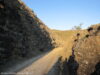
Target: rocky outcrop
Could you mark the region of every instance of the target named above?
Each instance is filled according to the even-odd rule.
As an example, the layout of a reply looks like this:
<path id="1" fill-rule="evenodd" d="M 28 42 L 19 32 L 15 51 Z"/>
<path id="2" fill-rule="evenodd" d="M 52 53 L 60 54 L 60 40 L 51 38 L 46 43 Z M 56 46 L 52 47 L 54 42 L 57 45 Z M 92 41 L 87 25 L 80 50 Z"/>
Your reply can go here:
<path id="1" fill-rule="evenodd" d="M 4 64 L 6 61 L 19 58 L 26 58 L 31 57 L 43 52 L 50 50 L 52 47 L 53 49 L 52 41 L 49 34 L 49 28 L 45 26 L 45 24 L 35 15 L 33 11 L 28 8 L 24 3 L 19 0 L 0 0 L 0 64 Z"/>
<path id="2" fill-rule="evenodd" d="M 100 36 L 100 24 L 95 24 L 97 25 L 93 25 L 86 30 L 88 31 L 90 35 L 95 35 Z"/>
<path id="3" fill-rule="evenodd" d="M 62 63 L 63 67 L 63 70 L 61 72 L 62 74 L 60 75 L 100 75 L 100 24 L 95 24 L 97 25 L 93 25 L 86 30 L 88 31 L 84 33 L 86 34 L 82 33 L 84 34 L 77 33 L 76 38 L 74 41 L 72 48 L 72 54 L 69 58 L 69 59 L 64 61 L 64 63 Z"/>
<path id="4" fill-rule="evenodd" d="M 75 62 L 76 60 L 79 65 L 77 72 L 77 75 L 100 75 L 100 66 L 96 67 L 95 67 L 97 64 L 100 65 L 99 61 L 100 63 L 100 34 L 99 36 L 100 32 L 100 24 L 92 26 L 88 29 L 88 37 L 85 36 L 77 41 L 77 43 L 75 43 L 75 47 L 73 48 L 75 56 Z M 74 64 L 73 65 L 74 67 Z"/>

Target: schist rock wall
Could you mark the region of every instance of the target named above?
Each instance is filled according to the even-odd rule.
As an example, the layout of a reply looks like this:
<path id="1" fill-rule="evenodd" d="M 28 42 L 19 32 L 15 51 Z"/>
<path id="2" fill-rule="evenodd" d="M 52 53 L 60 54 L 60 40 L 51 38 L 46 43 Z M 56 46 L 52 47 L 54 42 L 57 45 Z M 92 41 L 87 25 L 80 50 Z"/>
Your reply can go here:
<path id="1" fill-rule="evenodd" d="M 100 75 L 100 24 L 96 24 L 98 25 L 94 25 L 88 28 L 87 30 L 87 34 L 85 35 L 83 35 L 85 36 L 81 38 L 76 40 L 73 46 L 72 51 L 72 56 L 68 59 L 71 61 L 68 61 L 68 66 L 71 72 L 70 72 L 71 74 L 69 75 Z M 77 37 L 80 37 L 81 33 L 80 35 L 77 35 Z"/>
<path id="2" fill-rule="evenodd" d="M 96 24 L 98 25 L 94 25 L 88 28 L 87 31 L 89 33 L 82 38 L 77 41 L 75 47 L 73 49 L 75 57 L 75 60 L 79 66 L 78 67 L 77 71 L 77 75 L 100 75 L 100 24 Z M 73 64 L 74 66 L 76 65 L 74 64 Z"/>
<path id="3" fill-rule="evenodd" d="M 35 14 L 32 10 L 27 7 L 24 3 L 19 0 L 0 0 L 0 64 L 4 64 L 5 62 L 10 60 L 11 59 L 21 58 L 25 58 L 35 56 L 39 54 L 40 53 L 48 51 L 53 48 L 52 41 L 52 40 L 49 34 L 49 28 L 45 26 L 45 25 Z"/>
<path id="4" fill-rule="evenodd" d="M 73 39 L 73 43 L 74 41 L 72 48 L 72 55 L 62 63 L 60 65 L 62 70 L 60 70 L 61 72 L 62 73 L 58 75 L 100 75 L 100 24 L 95 24 L 97 25 L 93 25 L 87 29 L 87 32 L 85 34 L 77 33 L 76 37 L 78 38 Z M 59 67 L 60 66 L 56 67 L 59 68 Z M 54 74 L 57 75 L 59 74 Z"/>

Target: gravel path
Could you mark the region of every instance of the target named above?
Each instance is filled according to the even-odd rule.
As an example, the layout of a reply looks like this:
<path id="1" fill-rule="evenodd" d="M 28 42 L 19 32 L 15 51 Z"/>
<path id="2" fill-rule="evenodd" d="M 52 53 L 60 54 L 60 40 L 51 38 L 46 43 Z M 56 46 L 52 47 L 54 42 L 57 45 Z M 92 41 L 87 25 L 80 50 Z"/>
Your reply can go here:
<path id="1" fill-rule="evenodd" d="M 60 56 L 62 56 L 63 50 L 63 48 L 55 48 L 55 49 L 48 53 L 43 54 L 34 58 L 32 58 L 28 60 L 23 63 L 20 63 L 12 67 L 8 67 L 10 68 L 8 69 L 4 72 L 2 72 L 4 73 L 0 75 L 44 75 L 48 74 L 48 73 L 55 64 Z"/>
<path id="2" fill-rule="evenodd" d="M 25 68 L 18 72 L 17 73 L 16 75 L 46 75 L 53 66 L 57 61 L 58 59 L 61 55 L 62 48 L 58 48 L 56 49 L 55 49 L 49 53 L 45 55 L 45 56 L 33 63 L 29 66 Z"/>

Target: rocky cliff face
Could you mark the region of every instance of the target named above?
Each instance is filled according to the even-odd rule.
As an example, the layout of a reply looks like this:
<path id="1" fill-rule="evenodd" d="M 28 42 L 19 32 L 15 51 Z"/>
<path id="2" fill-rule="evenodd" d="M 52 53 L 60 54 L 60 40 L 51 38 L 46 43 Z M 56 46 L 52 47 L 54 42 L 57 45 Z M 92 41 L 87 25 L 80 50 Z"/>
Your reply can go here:
<path id="1" fill-rule="evenodd" d="M 52 41 L 49 34 L 49 28 L 47 28 L 43 22 L 35 15 L 33 11 L 28 8 L 24 3 L 19 0 L 0 0 L 0 64 L 5 63 L 7 60 L 12 59 L 18 58 L 21 57 L 25 57 L 23 58 L 34 56 L 42 52 L 44 52 L 50 50 L 52 47 L 53 49 Z"/>
<path id="2" fill-rule="evenodd" d="M 61 64 L 60 64 L 62 68 L 63 69 L 59 71 L 61 71 L 61 74 L 58 75 L 100 75 L 100 24 L 95 24 L 97 25 L 93 25 L 87 29 L 87 32 L 83 31 L 86 33 L 77 33 L 76 38 L 72 39 L 75 41 L 73 41 L 72 52 L 71 56 L 67 59 Z"/>
<path id="3" fill-rule="evenodd" d="M 100 24 L 96 24 L 98 25 L 94 25 L 90 27 L 87 29 L 88 33 L 87 35 L 77 41 L 75 47 L 73 49 L 75 52 L 75 60 L 79 65 L 77 72 L 77 75 L 100 75 Z M 75 66 L 74 63 L 73 65 Z M 96 66 L 97 65 L 99 66 Z"/>

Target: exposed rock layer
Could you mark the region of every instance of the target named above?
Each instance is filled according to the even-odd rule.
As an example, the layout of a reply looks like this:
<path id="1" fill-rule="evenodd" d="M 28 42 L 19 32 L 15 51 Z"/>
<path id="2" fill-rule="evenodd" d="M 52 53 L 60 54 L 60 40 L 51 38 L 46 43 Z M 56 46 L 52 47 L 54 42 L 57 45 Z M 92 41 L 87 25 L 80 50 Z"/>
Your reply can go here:
<path id="1" fill-rule="evenodd" d="M 79 67 L 77 73 L 79 75 L 92 75 L 90 74 L 95 75 L 100 75 L 100 67 L 98 66 L 98 74 L 92 74 L 94 71 L 97 71 L 97 70 L 95 70 L 95 67 L 98 63 L 99 63 L 99 64 L 100 65 L 100 63 L 99 62 L 100 62 L 100 24 L 96 24 L 98 25 L 94 25 L 89 28 L 88 31 L 89 33 L 87 38 L 86 36 L 83 38 L 78 40 L 74 48 L 75 54 L 76 59 L 75 57 L 75 59 L 79 65 Z"/>
<path id="2" fill-rule="evenodd" d="M 52 41 L 49 34 L 49 28 L 47 28 L 43 22 L 38 18 L 37 17 L 32 10 L 31 10 L 27 7 L 26 7 L 24 3 L 19 0 L 0 0 L 0 64 L 4 64 L 7 60 L 12 59 L 23 57 L 29 57 L 34 56 L 42 52 L 44 52 L 50 50 L 52 47 L 53 49 Z"/>

